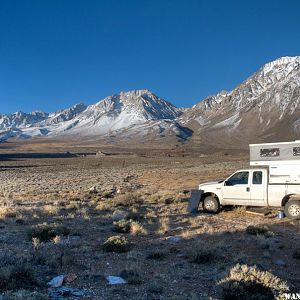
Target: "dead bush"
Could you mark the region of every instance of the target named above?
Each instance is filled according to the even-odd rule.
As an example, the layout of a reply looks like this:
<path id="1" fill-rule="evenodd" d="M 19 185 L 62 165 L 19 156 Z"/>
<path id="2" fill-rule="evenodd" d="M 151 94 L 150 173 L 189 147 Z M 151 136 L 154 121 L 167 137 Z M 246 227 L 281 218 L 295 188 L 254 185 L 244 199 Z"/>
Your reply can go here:
<path id="1" fill-rule="evenodd" d="M 117 236 L 113 236 L 108 238 L 104 243 L 102 247 L 103 250 L 107 252 L 115 252 L 120 253 L 129 251 L 131 247 L 129 242 L 124 236 L 118 235 Z"/>
<path id="2" fill-rule="evenodd" d="M 42 242 L 47 242 L 51 241 L 54 237 L 59 236 L 66 236 L 70 234 L 70 230 L 66 227 L 62 225 L 58 224 L 54 223 L 56 224 L 41 224 L 31 227 L 29 231 L 28 232 L 28 236 L 32 241 L 32 238 L 37 238 Z"/>
<path id="3" fill-rule="evenodd" d="M 241 299 L 258 300 L 283 299 L 283 293 L 288 292 L 289 288 L 286 282 L 283 281 L 269 272 L 259 270 L 256 266 L 252 266 L 236 264 L 229 272 L 228 276 L 220 281 L 219 281 L 218 285 L 220 285 L 222 289 L 222 299 L 227 300 L 237 300 Z"/>

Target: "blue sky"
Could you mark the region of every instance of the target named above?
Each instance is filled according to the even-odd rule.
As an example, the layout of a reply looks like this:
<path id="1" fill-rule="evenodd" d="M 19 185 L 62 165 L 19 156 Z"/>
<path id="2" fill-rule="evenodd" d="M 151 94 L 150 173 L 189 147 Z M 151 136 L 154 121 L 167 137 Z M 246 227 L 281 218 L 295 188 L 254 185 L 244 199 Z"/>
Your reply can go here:
<path id="1" fill-rule="evenodd" d="M 21 110 L 26 111 L 38 110 L 51 111 L 70 106 L 78 102 L 93 103 L 111 94 L 129 90 L 147 88 L 178 106 L 191 106 L 207 96 L 218 92 L 223 89 L 230 90 L 240 83 L 265 63 L 282 56 L 300 55 L 300 1 L 296 0 L 205 0 L 40 0 L 0 0 L 0 112 L 5 113 Z"/>

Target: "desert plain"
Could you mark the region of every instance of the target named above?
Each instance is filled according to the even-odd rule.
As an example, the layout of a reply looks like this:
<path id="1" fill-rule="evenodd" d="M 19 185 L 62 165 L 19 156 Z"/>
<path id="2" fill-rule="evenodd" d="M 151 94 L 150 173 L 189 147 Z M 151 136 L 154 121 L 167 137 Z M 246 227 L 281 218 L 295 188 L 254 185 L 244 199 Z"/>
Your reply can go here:
<path id="1" fill-rule="evenodd" d="M 262 294 L 261 299 L 281 299 L 283 292 L 300 292 L 300 221 L 277 218 L 278 209 L 270 209 L 266 215 L 248 214 L 246 207 L 224 207 L 217 215 L 205 214 L 200 207 L 198 214 L 190 214 L 186 211 L 191 189 L 195 189 L 200 182 L 224 179 L 238 168 L 247 167 L 249 158 L 247 150 L 227 151 L 160 149 L 83 148 L 40 146 L 26 144 L 22 146 L 7 143 L 0 147 L 0 197 L 1 201 L 0 218 L 0 299 L 27 299 L 31 300 L 54 299 L 248 299 L 250 294 Z M 108 276 L 122 277 L 124 284 L 109 284 Z M 49 282 L 58 276 L 63 280 L 56 287 L 50 287 Z"/>

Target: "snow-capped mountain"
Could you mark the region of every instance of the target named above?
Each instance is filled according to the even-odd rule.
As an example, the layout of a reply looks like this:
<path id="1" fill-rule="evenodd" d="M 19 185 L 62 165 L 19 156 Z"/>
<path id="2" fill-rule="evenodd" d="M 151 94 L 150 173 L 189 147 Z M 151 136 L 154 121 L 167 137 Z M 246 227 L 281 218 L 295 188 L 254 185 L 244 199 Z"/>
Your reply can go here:
<path id="1" fill-rule="evenodd" d="M 148 90 L 138 90 L 126 92 L 107 97 L 95 104 L 87 106 L 83 104 L 78 104 L 70 108 L 49 114 L 41 112 L 26 113 L 20 112 L 8 115 L 0 115 L 0 140 L 4 141 L 12 138 L 55 137 L 78 139 L 83 140 L 86 136 L 90 139 L 102 138 L 108 141 L 129 141 L 133 139 L 142 143 L 152 141 L 158 138 L 168 140 L 171 135 L 175 141 L 189 141 L 203 145 L 222 147 L 235 147 L 245 146 L 252 142 L 300 139 L 300 56 L 294 57 L 283 57 L 266 64 L 259 70 L 230 92 L 224 91 L 207 98 L 190 108 L 181 109 L 158 97 Z"/>
<path id="2" fill-rule="evenodd" d="M 13 119 L 11 123 L 0 131 L 0 137 L 3 140 L 14 137 L 26 138 L 42 136 L 54 137 L 55 136 L 68 136 L 72 137 L 77 136 L 101 136 L 106 137 L 111 135 L 122 134 L 131 130 L 133 135 L 140 128 L 139 135 L 147 135 L 153 128 L 146 123 L 152 121 L 156 121 L 160 133 L 164 131 L 172 132 L 177 136 L 184 139 L 190 134 L 190 130 L 184 128 L 180 125 L 176 123 L 175 119 L 181 115 L 181 110 L 177 108 L 170 103 L 156 96 L 148 90 L 134 90 L 136 91 L 124 92 L 106 98 L 93 105 L 87 106 L 83 104 L 78 104 L 71 108 L 47 115 L 44 117 L 33 121 L 32 123 L 28 122 L 22 126 L 20 119 Z"/>
<path id="3" fill-rule="evenodd" d="M 186 126 L 193 128 L 195 136 L 201 136 L 203 140 L 211 144 L 217 144 L 222 145 L 226 144 L 236 146 L 233 142 L 246 145 L 250 142 L 294 139 L 300 136 L 300 56 L 296 57 L 283 57 L 265 65 L 259 70 L 230 92 L 223 91 L 213 96 L 208 97 L 193 107 L 185 111 L 180 118 L 180 122 Z"/>
<path id="4" fill-rule="evenodd" d="M 48 114 L 43 112 L 36 111 L 28 114 L 20 111 L 12 114 L 0 114 L 0 130 L 5 130 L 21 128 L 28 127 L 33 125 L 44 120 L 48 117 Z"/>

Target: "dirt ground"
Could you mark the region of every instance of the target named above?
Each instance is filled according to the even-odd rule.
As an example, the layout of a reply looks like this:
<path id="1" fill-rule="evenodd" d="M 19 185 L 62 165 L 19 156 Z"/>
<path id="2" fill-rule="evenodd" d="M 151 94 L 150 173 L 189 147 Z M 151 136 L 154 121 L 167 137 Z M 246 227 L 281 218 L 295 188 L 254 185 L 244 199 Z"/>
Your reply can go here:
<path id="1" fill-rule="evenodd" d="M 0 299 L 223 299 L 220 282 L 236 264 L 256 265 L 259 269 L 268 271 L 286 282 L 292 292 L 300 292 L 300 222 L 277 218 L 277 209 L 271 210 L 267 216 L 249 215 L 244 208 L 224 208 L 216 215 L 205 214 L 200 210 L 196 215 L 186 214 L 189 192 L 201 182 L 223 179 L 239 168 L 248 166 L 248 157 L 244 154 L 220 153 L 211 154 L 173 155 L 141 153 L 97 156 L 93 155 L 57 158 L 5 158 L 0 161 L 0 241 L 1 268 L 0 273 Z M 76 274 L 70 283 L 64 282 L 63 286 L 72 288 L 81 295 L 59 294 L 59 288 L 51 288 L 46 284 L 56 275 Z M 121 276 L 128 283 L 117 285 L 108 285 L 107 276 Z M 259 232 L 249 230 L 249 226 L 260 228 Z M 106 241 L 116 235 L 115 244 Z"/>

